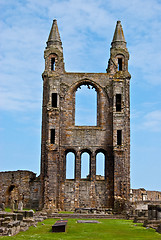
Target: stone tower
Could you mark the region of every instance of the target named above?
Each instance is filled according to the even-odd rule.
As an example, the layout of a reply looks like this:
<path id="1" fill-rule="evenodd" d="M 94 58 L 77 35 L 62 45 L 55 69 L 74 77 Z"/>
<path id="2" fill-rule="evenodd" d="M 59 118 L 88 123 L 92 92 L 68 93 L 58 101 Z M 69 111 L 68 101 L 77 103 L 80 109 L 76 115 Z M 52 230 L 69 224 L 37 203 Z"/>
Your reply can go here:
<path id="1" fill-rule="evenodd" d="M 66 72 L 64 66 L 63 51 L 62 44 L 56 20 L 54 20 L 51 29 L 44 54 L 45 62 L 45 70 L 43 74 L 43 94 L 42 127 L 41 162 L 41 207 L 46 209 L 57 210 L 73 210 L 76 208 L 95 208 L 99 209 L 106 208 L 123 208 L 128 204 L 130 192 L 130 110 L 129 85 L 131 76 L 128 71 L 128 65 L 129 55 L 120 20 L 117 23 L 110 51 L 110 57 L 106 73 L 76 73 Z M 78 88 L 83 85 L 90 86 L 94 88 L 97 94 L 97 122 L 96 126 L 75 126 L 75 95 Z M 96 174 L 96 155 L 101 152 L 104 156 L 105 161 L 104 174 L 104 178 L 99 178 Z M 74 155 L 74 179 L 66 179 L 67 156 L 71 151 Z M 89 174 L 86 179 L 81 178 L 81 167 L 82 156 L 85 152 L 89 154 Z"/>

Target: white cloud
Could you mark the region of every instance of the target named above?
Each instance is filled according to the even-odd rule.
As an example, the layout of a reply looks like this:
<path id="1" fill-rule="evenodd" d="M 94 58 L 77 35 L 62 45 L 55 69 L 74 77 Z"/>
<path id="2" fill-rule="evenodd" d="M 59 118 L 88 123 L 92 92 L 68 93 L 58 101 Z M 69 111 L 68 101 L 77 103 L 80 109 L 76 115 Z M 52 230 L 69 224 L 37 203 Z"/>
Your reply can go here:
<path id="1" fill-rule="evenodd" d="M 149 113 L 145 115 L 144 120 L 143 127 L 147 129 L 149 129 L 149 131 L 157 131 L 155 132 L 161 131 L 161 110 L 157 110 L 155 111 L 149 112 Z"/>
<path id="2" fill-rule="evenodd" d="M 155 110 L 147 113 L 139 111 L 133 114 L 132 115 L 131 120 L 132 118 L 132 127 L 133 131 L 138 131 L 140 133 L 141 130 L 142 134 L 144 133 L 142 131 L 146 130 L 146 132 L 160 132 L 161 130 L 161 110 Z"/>

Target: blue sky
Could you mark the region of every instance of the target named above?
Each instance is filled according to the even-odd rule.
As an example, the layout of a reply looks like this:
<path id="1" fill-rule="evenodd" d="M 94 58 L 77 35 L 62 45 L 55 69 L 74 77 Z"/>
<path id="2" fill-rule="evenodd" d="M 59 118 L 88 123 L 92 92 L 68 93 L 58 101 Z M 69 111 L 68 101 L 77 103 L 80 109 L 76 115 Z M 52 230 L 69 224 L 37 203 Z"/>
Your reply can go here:
<path id="1" fill-rule="evenodd" d="M 110 0 L 106 1 L 102 0 L 30 0 L 26 1 L 0 0 L 0 74 L 0 171 L 24 169 L 31 170 L 39 174 L 40 157 L 41 118 L 42 98 L 42 80 L 41 75 L 44 69 L 44 63 L 43 54 L 53 19 L 57 19 L 60 33 L 63 44 L 65 64 L 66 71 L 81 72 L 105 72 L 110 52 L 110 45 L 117 20 L 121 20 L 128 49 L 130 53 L 129 70 L 132 76 L 131 83 L 131 184 L 133 188 L 143 187 L 150 190 L 161 190 L 161 176 L 160 172 L 161 166 L 161 47 L 160 43 L 161 35 L 161 1 L 153 0 Z"/>

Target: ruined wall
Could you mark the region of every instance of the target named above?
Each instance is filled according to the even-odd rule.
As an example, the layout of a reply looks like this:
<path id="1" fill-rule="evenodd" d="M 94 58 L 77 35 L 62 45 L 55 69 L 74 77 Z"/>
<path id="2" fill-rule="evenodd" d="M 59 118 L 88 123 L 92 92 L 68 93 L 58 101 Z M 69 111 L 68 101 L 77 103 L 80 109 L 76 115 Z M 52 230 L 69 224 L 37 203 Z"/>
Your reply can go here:
<path id="1" fill-rule="evenodd" d="M 161 192 L 159 191 L 152 191 L 146 190 L 143 188 L 139 188 L 141 189 L 131 189 L 130 194 L 130 201 L 132 202 L 143 201 L 147 201 L 152 202 L 150 201 L 156 202 L 154 201 L 158 202 L 157 201 L 161 202 Z"/>
<path id="2" fill-rule="evenodd" d="M 0 197 L 0 202 L 4 202 L 6 207 L 8 207 L 12 208 L 14 204 L 15 209 L 21 200 L 23 203 L 24 208 L 32 208 L 36 209 L 39 207 L 40 191 L 40 181 L 39 177 L 37 178 L 36 179 L 36 174 L 30 171 L 26 171 L 18 170 L 19 171 L 14 171 L 0 172 L 0 190 L 1 194 Z"/>
<path id="3" fill-rule="evenodd" d="M 145 188 L 141 188 L 139 189 L 131 189 L 130 192 L 130 197 L 131 205 L 133 208 L 133 209 L 141 211 L 144 210 L 148 210 L 148 206 L 152 204 L 155 205 L 161 204 L 161 192 L 159 191 L 150 191 L 143 189 Z"/>
<path id="4" fill-rule="evenodd" d="M 42 126 L 41 181 L 41 207 L 62 210 L 71 210 L 82 207 L 95 208 L 114 208 L 114 202 L 128 203 L 130 195 L 130 112 L 129 89 L 130 74 L 128 72 L 128 62 L 129 56 L 120 21 L 117 22 L 115 33 L 113 38 L 109 63 L 106 73 L 67 73 L 64 68 L 63 51 L 62 44 L 59 33 L 56 20 L 54 20 L 44 53 L 45 63 L 45 70 L 43 74 L 43 103 Z M 96 126 L 76 126 L 75 121 L 75 95 L 78 88 L 83 85 L 90 86 L 97 92 L 97 122 Z M 66 180 L 66 156 L 68 152 L 73 152 L 75 156 L 75 175 L 72 181 Z M 96 175 L 96 156 L 98 152 L 102 152 L 105 156 L 105 180 L 99 181 Z M 81 179 L 81 157 L 84 152 L 88 153 L 90 157 L 90 171 L 88 179 Z M 117 100 L 117 95 L 121 96 L 119 105 L 121 109 L 117 109 L 118 105 Z M 57 97 L 53 105 L 53 95 Z M 120 133 L 120 142 L 118 139 Z"/>

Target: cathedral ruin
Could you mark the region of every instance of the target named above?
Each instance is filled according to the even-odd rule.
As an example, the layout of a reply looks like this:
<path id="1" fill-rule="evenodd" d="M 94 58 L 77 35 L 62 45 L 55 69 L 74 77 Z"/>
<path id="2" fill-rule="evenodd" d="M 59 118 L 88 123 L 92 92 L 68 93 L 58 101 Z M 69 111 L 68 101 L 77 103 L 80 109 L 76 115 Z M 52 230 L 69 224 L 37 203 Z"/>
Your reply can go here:
<path id="1" fill-rule="evenodd" d="M 65 71 L 62 44 L 56 20 L 54 20 L 52 26 L 44 53 L 45 63 L 45 70 L 43 73 L 43 100 L 42 123 L 42 141 L 41 164 L 41 207 L 62 210 L 73 210 L 77 208 L 114 208 L 120 202 L 126 204 L 130 198 L 130 107 L 129 88 L 131 76 L 128 71 L 128 66 L 129 54 L 127 49 L 121 22 L 118 20 L 111 45 L 110 54 L 106 73 L 74 73 Z M 96 126 L 78 126 L 75 122 L 75 95 L 78 88 L 83 85 L 94 88 L 97 94 L 97 122 Z M 67 179 L 66 174 L 67 154 L 71 152 L 74 154 L 74 175 L 73 179 Z M 96 174 L 96 156 L 101 152 L 104 156 L 104 178 L 99 178 Z M 82 178 L 81 174 L 82 158 L 83 153 L 89 154 L 89 174 L 86 178 Z"/>
<path id="2" fill-rule="evenodd" d="M 106 71 L 106 73 L 77 73 L 65 71 L 62 44 L 56 20 L 54 20 L 52 26 L 44 53 L 45 63 L 45 69 L 42 75 L 43 79 L 42 133 L 41 152 L 41 171 L 40 176 L 36 177 L 36 174 L 30 171 L 24 170 L 0 172 L 0 205 L 16 209 L 19 203 L 23 203 L 24 208 L 31 208 L 39 210 L 49 210 L 52 212 L 56 212 L 60 210 L 69 211 L 74 211 L 77 209 L 96 209 L 98 212 L 104 210 L 112 209 L 116 212 L 121 212 L 127 209 L 130 203 L 133 208 L 137 210 L 142 209 L 147 209 L 149 203 L 157 204 L 161 202 L 161 192 L 155 191 L 147 191 L 143 188 L 130 190 L 130 94 L 129 90 L 131 77 L 128 71 L 128 64 L 129 56 L 123 31 L 120 20 L 117 22 L 110 50 L 110 57 Z M 96 114 L 96 123 L 92 125 L 77 124 L 76 117 L 76 109 L 78 113 L 76 102 L 77 92 L 83 87 L 87 87 L 95 92 L 97 101 Z M 102 165 L 102 175 L 98 174 L 98 166 Z M 86 164 L 86 173 L 84 176 L 82 171 L 85 162 Z M 69 169 L 73 173 L 70 177 L 68 173 Z M 93 101 L 89 95 L 88 102 Z M 100 161 L 100 153 L 104 159 Z M 86 153 L 87 159 L 82 158 Z M 69 157 L 72 153 L 72 162 Z"/>
<path id="3" fill-rule="evenodd" d="M 54 20 L 52 26 L 44 53 L 45 63 L 45 70 L 42 75 L 43 79 L 42 132 L 41 155 L 41 169 L 40 178 L 30 171 L 4 172 L 0 173 L 1 192 L 0 201 L 5 203 L 6 207 L 23 200 L 24 206 L 42 209 L 61 210 L 74 210 L 77 208 L 94 208 L 98 209 L 115 208 L 119 203 L 126 205 L 130 199 L 130 104 L 129 95 L 130 75 L 128 71 L 128 66 L 129 54 L 127 49 L 122 27 L 118 20 L 111 45 L 110 54 L 106 73 L 74 73 L 65 71 L 62 44 L 56 20 Z M 75 124 L 75 98 L 77 89 L 83 86 L 95 89 L 97 97 L 97 123 L 93 126 L 80 126 Z M 67 171 L 67 157 L 70 152 L 74 155 L 73 172 L 73 178 L 68 180 Z M 103 176 L 98 176 L 96 160 L 100 152 L 104 157 L 104 171 Z M 86 177 L 82 177 L 82 157 L 85 152 L 89 158 L 88 164 L 89 172 Z"/>

